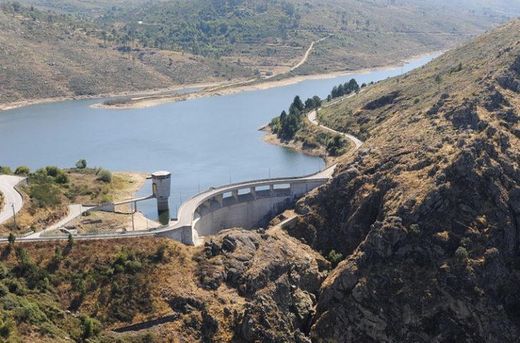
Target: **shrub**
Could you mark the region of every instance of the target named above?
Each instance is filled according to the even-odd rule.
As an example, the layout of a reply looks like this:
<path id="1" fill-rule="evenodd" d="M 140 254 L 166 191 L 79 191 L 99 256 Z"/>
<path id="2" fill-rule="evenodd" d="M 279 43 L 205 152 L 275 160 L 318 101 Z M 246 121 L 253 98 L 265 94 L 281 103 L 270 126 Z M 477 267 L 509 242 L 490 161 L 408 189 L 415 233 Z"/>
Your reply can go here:
<path id="1" fill-rule="evenodd" d="M 61 203 L 60 192 L 55 185 L 45 182 L 37 183 L 32 185 L 30 189 L 30 197 L 34 202 L 36 206 L 41 208 L 58 206 Z"/>
<path id="2" fill-rule="evenodd" d="M 29 175 L 30 171 L 30 168 L 26 166 L 18 166 L 15 171 L 15 175 L 24 176 L 25 176 Z"/>
<path id="3" fill-rule="evenodd" d="M 77 161 L 75 165 L 77 169 L 85 169 L 87 166 L 87 161 L 85 159 L 81 159 Z"/>
<path id="4" fill-rule="evenodd" d="M 68 236 L 68 245 L 72 247 L 74 244 L 74 239 L 71 233 L 69 233 Z"/>
<path id="5" fill-rule="evenodd" d="M 33 324 L 39 324 L 48 321 L 48 320 L 45 314 L 40 308 L 37 304 L 30 302 L 27 299 L 23 298 L 20 301 L 19 307 L 16 308 L 14 312 L 14 317 L 17 322 L 21 323 L 21 322 Z"/>
<path id="6" fill-rule="evenodd" d="M 26 292 L 26 290 L 24 286 L 16 279 L 8 279 L 5 281 L 5 285 L 8 287 L 9 291 L 10 292 L 20 296 L 25 294 Z"/>
<path id="7" fill-rule="evenodd" d="M 0 298 L 8 294 L 9 291 L 7 286 L 5 284 L 1 283 L 0 284 Z"/>
<path id="8" fill-rule="evenodd" d="M 5 319 L 0 318 L 0 337 L 4 338 L 8 338 L 15 329 L 15 325 L 9 317 L 7 319 L 3 318 Z"/>
<path id="9" fill-rule="evenodd" d="M 10 245 L 13 245 L 14 244 L 16 240 L 16 236 L 11 232 L 8 237 L 8 241 Z"/>
<path id="10" fill-rule="evenodd" d="M 109 106 L 113 106 L 126 104 L 128 103 L 132 100 L 131 97 L 117 97 L 119 98 L 108 99 L 103 102 L 103 105 Z"/>
<path id="11" fill-rule="evenodd" d="M 54 166 L 47 166 L 45 169 L 47 175 L 53 177 L 55 177 L 59 175 L 60 169 L 58 167 Z"/>
<path id="12" fill-rule="evenodd" d="M 455 252 L 455 255 L 458 261 L 462 263 L 462 262 L 466 262 L 469 256 L 467 249 L 461 246 L 459 246 Z"/>
<path id="13" fill-rule="evenodd" d="M 343 254 L 340 253 L 335 251 L 336 250 L 331 250 L 327 256 L 327 260 L 331 263 L 333 268 L 335 268 L 343 259 Z"/>
<path id="14" fill-rule="evenodd" d="M 82 337 L 85 339 L 96 336 L 99 334 L 101 330 L 101 326 L 100 322 L 95 319 L 91 318 L 87 316 L 83 316 L 81 319 L 82 326 L 83 330 Z"/>
<path id="15" fill-rule="evenodd" d="M 103 169 L 99 171 L 97 179 L 103 182 L 110 183 L 112 182 L 112 174 L 109 170 Z"/>
<path id="16" fill-rule="evenodd" d="M 420 226 L 418 224 L 411 224 L 408 231 L 411 234 L 416 236 L 421 234 Z"/>
<path id="17" fill-rule="evenodd" d="M 156 251 L 152 258 L 153 261 L 158 263 L 167 261 L 167 249 L 166 245 L 163 245 L 163 244 L 159 246 Z"/>
<path id="18" fill-rule="evenodd" d="M 69 179 L 67 175 L 62 171 L 60 171 L 56 177 L 55 179 L 56 183 L 61 184 L 65 184 L 69 182 Z"/>
<path id="19" fill-rule="evenodd" d="M 462 238 L 460 242 L 461 246 L 462 246 L 467 249 L 468 248 L 470 248 L 472 243 L 470 238 L 469 237 L 465 237 L 463 238 Z"/>
<path id="20" fill-rule="evenodd" d="M 12 173 L 12 169 L 11 171 L 10 167 L 4 166 L 0 166 L 0 174 L 9 175 L 13 174 Z"/>
<path id="21" fill-rule="evenodd" d="M 8 271 L 7 267 L 2 263 L 0 263 L 0 280 L 1 280 L 7 277 L 9 272 Z"/>

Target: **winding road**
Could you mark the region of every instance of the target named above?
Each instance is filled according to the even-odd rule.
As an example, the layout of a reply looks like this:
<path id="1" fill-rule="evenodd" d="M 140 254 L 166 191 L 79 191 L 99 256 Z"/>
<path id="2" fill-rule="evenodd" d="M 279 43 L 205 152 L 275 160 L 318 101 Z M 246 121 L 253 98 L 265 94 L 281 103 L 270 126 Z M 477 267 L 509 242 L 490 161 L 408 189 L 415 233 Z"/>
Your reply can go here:
<path id="1" fill-rule="evenodd" d="M 17 213 L 20 211 L 23 205 L 23 200 L 21 194 L 14 188 L 24 179 L 23 177 L 7 175 L 0 175 L 0 191 L 3 195 L 4 203 L 0 211 L 0 224 L 4 223 L 13 217 L 13 204 L 14 206 L 14 212 Z"/>
<path id="2" fill-rule="evenodd" d="M 307 116 L 308 119 L 312 124 L 317 126 L 325 131 L 335 134 L 340 135 L 348 139 L 353 142 L 355 146 L 355 150 L 359 149 L 363 144 L 363 142 L 353 135 L 341 132 L 335 130 L 320 124 L 319 123 L 317 119 L 317 111 L 315 110 L 310 112 L 309 112 Z"/>

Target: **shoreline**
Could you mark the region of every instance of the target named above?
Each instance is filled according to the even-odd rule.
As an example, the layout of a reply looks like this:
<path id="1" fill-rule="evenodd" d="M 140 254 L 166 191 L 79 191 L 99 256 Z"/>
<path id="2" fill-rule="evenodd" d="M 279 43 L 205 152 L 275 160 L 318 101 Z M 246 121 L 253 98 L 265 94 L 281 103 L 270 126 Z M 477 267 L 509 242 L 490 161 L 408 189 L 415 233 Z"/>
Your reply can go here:
<path id="1" fill-rule="evenodd" d="M 215 89 L 203 89 L 197 92 L 179 95 L 166 95 L 158 97 L 153 95 L 149 97 L 143 97 L 139 99 L 133 99 L 129 102 L 115 105 L 107 105 L 100 103 L 91 105 L 92 108 L 100 108 L 117 110 L 146 108 L 174 102 L 184 101 L 213 96 L 222 96 L 231 95 L 243 92 L 264 90 L 292 85 L 309 80 L 319 80 L 328 79 L 355 74 L 365 74 L 373 72 L 395 69 L 411 61 L 435 54 L 442 54 L 445 50 L 438 50 L 429 52 L 418 54 L 402 60 L 397 63 L 384 66 L 351 70 L 337 71 L 326 73 L 291 76 L 278 80 L 247 80 L 242 82 L 242 84 L 238 81 L 228 85 L 224 84 L 214 87 Z"/>
<path id="2" fill-rule="evenodd" d="M 94 95 L 75 95 L 33 99 L 26 100 L 22 100 L 0 104 L 0 112 L 36 105 L 68 101 L 83 100 L 98 100 L 106 98 L 131 97 L 140 97 L 147 98 L 163 92 L 177 92 L 186 89 L 192 89 L 214 87 L 222 85 L 222 82 L 205 82 L 175 85 L 165 88 L 141 90 L 139 91 L 128 91 L 109 93 L 105 93 Z"/>
<path id="3" fill-rule="evenodd" d="M 354 70 L 333 71 L 329 73 L 325 73 L 291 76 L 279 80 L 265 79 L 257 79 L 226 81 L 205 82 L 177 85 L 165 88 L 137 91 L 128 91 L 117 93 L 109 93 L 96 95 L 68 96 L 27 100 L 22 100 L 8 103 L 0 104 L 0 112 L 36 105 L 74 100 L 100 100 L 106 98 L 131 97 L 130 102 L 116 105 L 106 105 L 101 102 L 91 105 L 92 108 L 119 109 L 137 109 L 151 107 L 174 102 L 191 100 L 204 97 L 229 95 L 247 91 L 254 91 L 282 87 L 302 82 L 308 80 L 316 80 L 327 79 L 355 74 L 364 74 L 372 72 L 388 70 L 398 68 L 408 62 L 430 55 L 443 53 L 447 50 L 436 50 L 410 56 L 398 62 L 384 66 L 379 66 Z M 184 94 L 168 94 L 168 92 L 178 92 L 189 88 L 201 89 L 197 91 Z"/>
<path id="4" fill-rule="evenodd" d="M 262 138 L 263 142 L 269 144 L 292 150 L 293 151 L 309 156 L 318 157 L 324 161 L 325 168 L 329 167 L 334 164 L 334 160 L 329 156 L 325 153 L 319 149 L 312 149 L 314 150 L 305 149 L 301 143 L 295 143 L 294 141 L 286 142 L 280 140 L 271 130 L 267 123 L 265 126 L 259 129 L 263 134 Z"/>

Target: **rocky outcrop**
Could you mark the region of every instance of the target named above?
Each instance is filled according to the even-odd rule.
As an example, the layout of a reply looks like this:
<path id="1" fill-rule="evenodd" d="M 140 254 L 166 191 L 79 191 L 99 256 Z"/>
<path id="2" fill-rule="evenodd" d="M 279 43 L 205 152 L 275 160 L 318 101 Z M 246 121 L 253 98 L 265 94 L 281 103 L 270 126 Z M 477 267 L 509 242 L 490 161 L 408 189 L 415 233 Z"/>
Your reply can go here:
<path id="1" fill-rule="evenodd" d="M 393 104 L 399 95 L 399 92 L 390 92 L 392 93 L 379 97 L 379 98 L 369 102 L 363 107 L 363 109 L 368 110 L 372 110 L 380 108 L 388 105 Z"/>
<path id="2" fill-rule="evenodd" d="M 206 244 L 204 251 L 198 258 L 198 277 L 201 288 L 219 290 L 225 287 L 234 288 L 246 303 L 240 313 L 235 313 L 235 339 L 239 341 L 257 342 L 309 342 L 307 336 L 314 313 L 317 293 L 329 267 L 329 263 L 316 252 L 280 231 L 266 231 L 226 230 Z"/>

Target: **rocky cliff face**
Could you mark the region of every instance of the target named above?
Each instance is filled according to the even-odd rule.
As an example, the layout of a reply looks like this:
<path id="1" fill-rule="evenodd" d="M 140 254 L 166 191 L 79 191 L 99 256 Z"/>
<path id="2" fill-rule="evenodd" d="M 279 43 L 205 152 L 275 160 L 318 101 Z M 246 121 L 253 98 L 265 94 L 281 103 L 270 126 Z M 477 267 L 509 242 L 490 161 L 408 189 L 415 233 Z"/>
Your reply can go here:
<path id="1" fill-rule="evenodd" d="M 331 120 L 338 128 L 351 122 L 364 123 L 357 128 L 368 137 L 362 150 L 347 156 L 332 183 L 297 204 L 303 219 L 290 233 L 324 253 L 333 249 L 348 256 L 322 284 L 310 335 L 315 342 L 339 341 L 420 342 L 440 341 L 515 342 L 520 334 L 520 142 L 519 130 L 520 96 L 518 85 L 520 78 L 520 21 L 516 21 L 461 48 L 449 53 L 422 69 L 402 77 L 377 84 L 363 94 L 327 111 L 340 116 Z"/>
<path id="2" fill-rule="evenodd" d="M 242 305 L 234 310 L 225 307 L 223 311 L 233 318 L 233 339 L 237 341 L 260 342 L 309 342 L 307 335 L 315 312 L 316 296 L 330 266 L 328 262 L 320 255 L 278 229 L 272 229 L 267 232 L 261 230 L 254 232 L 239 230 L 230 230 L 222 233 L 206 244 L 204 251 L 197 258 L 199 268 L 197 274 L 200 287 L 222 293 L 226 288 L 237 293 L 237 301 Z"/>

